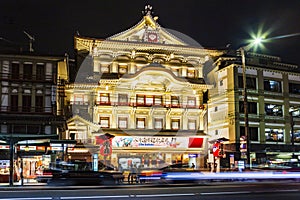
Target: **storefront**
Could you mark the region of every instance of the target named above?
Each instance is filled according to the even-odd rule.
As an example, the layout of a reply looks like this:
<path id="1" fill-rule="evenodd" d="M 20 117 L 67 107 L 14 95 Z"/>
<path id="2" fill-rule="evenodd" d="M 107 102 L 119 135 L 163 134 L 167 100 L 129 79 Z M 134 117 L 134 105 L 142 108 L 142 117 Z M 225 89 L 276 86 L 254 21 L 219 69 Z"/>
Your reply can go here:
<path id="1" fill-rule="evenodd" d="M 204 167 L 205 154 L 205 150 L 206 137 L 200 137 L 196 136 L 190 137 L 172 137 L 138 136 L 117 136 L 112 139 L 111 146 L 112 144 L 112 150 L 111 154 L 108 159 L 114 167 L 115 166 L 121 170 L 126 170 L 130 169 L 131 165 L 135 165 L 138 167 L 140 166 L 144 168 L 159 168 L 168 165 L 176 163 L 187 163 L 192 166 L 193 162 L 197 169 Z"/>

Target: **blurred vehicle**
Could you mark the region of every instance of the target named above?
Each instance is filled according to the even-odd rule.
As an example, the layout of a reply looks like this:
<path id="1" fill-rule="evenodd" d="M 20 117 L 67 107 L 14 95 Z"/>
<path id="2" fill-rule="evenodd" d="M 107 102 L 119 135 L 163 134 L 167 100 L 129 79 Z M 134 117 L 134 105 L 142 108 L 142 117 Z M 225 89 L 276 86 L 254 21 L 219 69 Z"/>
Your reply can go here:
<path id="1" fill-rule="evenodd" d="M 266 171 L 277 171 L 296 172 L 300 172 L 300 162 L 298 161 L 271 161 L 266 164 L 261 165 L 257 166 L 256 170 L 257 169 L 258 169 Z"/>
<path id="2" fill-rule="evenodd" d="M 119 184 L 123 182 L 124 177 L 122 173 L 113 169 L 112 167 L 106 166 L 97 171 L 92 171 L 91 163 L 83 162 L 62 162 L 52 166 L 51 169 L 47 170 L 41 175 L 36 178 L 40 181 L 46 182 L 50 185 L 90 185 L 111 184 Z"/>
<path id="3" fill-rule="evenodd" d="M 191 173 L 200 171 L 196 170 L 191 166 L 187 163 L 177 163 L 175 164 L 168 165 L 158 169 L 142 169 L 139 174 L 139 181 L 142 183 L 157 181 L 167 180 L 166 179 L 166 177 L 170 176 L 172 174 L 177 173 L 191 172 Z"/>
<path id="4" fill-rule="evenodd" d="M 50 169 L 43 169 L 40 173 L 36 175 L 36 178 L 35 178 L 37 182 L 43 183 L 47 183 L 50 178 L 51 180 L 52 176 L 52 170 Z"/>

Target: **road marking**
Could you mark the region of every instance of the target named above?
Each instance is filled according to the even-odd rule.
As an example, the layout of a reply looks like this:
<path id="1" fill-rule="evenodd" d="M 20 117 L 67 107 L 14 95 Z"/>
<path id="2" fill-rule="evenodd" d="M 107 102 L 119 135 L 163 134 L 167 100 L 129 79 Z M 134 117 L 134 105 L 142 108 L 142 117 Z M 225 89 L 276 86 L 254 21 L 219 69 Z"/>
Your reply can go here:
<path id="1" fill-rule="evenodd" d="M 223 195 L 238 194 L 248 194 L 253 192 L 250 191 L 240 191 L 236 192 L 218 192 L 204 193 L 199 193 L 202 195 Z"/>
<path id="2" fill-rule="evenodd" d="M 193 193 L 181 193 L 177 194 L 157 194 L 141 195 L 136 195 L 136 197 L 164 197 L 179 196 L 194 196 L 197 194 Z"/>
<path id="3" fill-rule="evenodd" d="M 63 197 L 59 198 L 62 200 L 63 199 L 100 199 L 115 198 L 130 198 L 130 196 L 128 195 L 121 195 L 117 196 L 89 196 L 73 197 Z"/>
<path id="4" fill-rule="evenodd" d="M 52 200 L 56 198 L 48 197 L 39 197 L 33 198 L 35 197 L 32 197 L 28 198 L 8 198 L 4 199 L 0 198 L 2 200 Z"/>

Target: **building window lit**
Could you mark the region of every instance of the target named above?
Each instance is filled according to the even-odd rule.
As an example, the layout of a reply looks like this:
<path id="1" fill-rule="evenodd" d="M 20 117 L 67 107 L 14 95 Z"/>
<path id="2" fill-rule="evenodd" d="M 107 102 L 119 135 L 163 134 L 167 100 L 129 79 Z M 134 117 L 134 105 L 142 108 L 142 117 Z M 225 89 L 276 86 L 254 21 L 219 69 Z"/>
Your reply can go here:
<path id="1" fill-rule="evenodd" d="M 282 105 L 270 104 L 265 104 L 265 114 L 269 116 L 283 116 Z"/>
<path id="2" fill-rule="evenodd" d="M 192 108 L 196 107 L 196 97 L 188 97 L 187 100 L 187 107 Z"/>
<path id="3" fill-rule="evenodd" d="M 144 99 L 144 95 L 137 95 L 136 100 L 136 102 L 138 106 L 142 106 L 145 105 Z"/>
<path id="4" fill-rule="evenodd" d="M 136 121 L 136 125 L 137 129 L 145 129 L 145 118 L 137 118 Z"/>
<path id="5" fill-rule="evenodd" d="M 149 106 L 153 105 L 153 96 L 149 95 L 148 94 L 145 98 L 145 103 L 148 107 Z"/>
<path id="6" fill-rule="evenodd" d="M 171 107 L 180 107 L 179 97 L 177 96 L 171 96 Z"/>
<path id="7" fill-rule="evenodd" d="M 109 118 L 110 117 L 100 117 L 99 123 L 102 129 L 103 128 L 109 128 L 110 127 Z"/>
<path id="8" fill-rule="evenodd" d="M 275 129 L 267 128 L 266 127 L 265 132 L 266 141 L 268 141 L 283 142 L 284 140 L 284 130 L 282 129 Z"/>
<path id="9" fill-rule="evenodd" d="M 188 122 L 188 130 L 196 130 L 196 120 L 192 119 L 189 119 Z"/>
<path id="10" fill-rule="evenodd" d="M 75 105 L 84 105 L 84 95 L 79 94 L 75 94 L 77 95 L 74 95 L 74 101 L 70 103 L 73 103 Z"/>
<path id="11" fill-rule="evenodd" d="M 188 69 L 187 76 L 190 78 L 195 78 L 195 70 L 191 69 Z"/>
<path id="12" fill-rule="evenodd" d="M 278 93 L 282 92 L 281 83 L 280 81 L 268 80 L 264 80 L 264 90 L 272 92 L 278 92 Z"/>
<path id="13" fill-rule="evenodd" d="M 162 105 L 163 101 L 162 103 L 162 96 L 160 96 L 156 95 L 155 97 L 154 95 L 154 105 Z"/>
<path id="14" fill-rule="evenodd" d="M 100 105 L 110 105 L 110 94 L 108 93 L 101 93 L 100 96 Z"/>
<path id="15" fill-rule="evenodd" d="M 163 119 L 161 118 L 155 118 L 154 121 L 154 129 L 160 129 L 158 130 L 163 129 Z"/>
<path id="16" fill-rule="evenodd" d="M 174 130 L 179 130 L 180 128 L 180 119 L 172 119 L 171 122 L 171 129 Z"/>
<path id="17" fill-rule="evenodd" d="M 126 94 L 118 94 L 118 105 L 128 105 L 128 95 Z"/>
<path id="18" fill-rule="evenodd" d="M 118 120 L 118 128 L 121 129 L 127 129 L 128 127 L 128 121 L 127 117 L 119 117 Z"/>

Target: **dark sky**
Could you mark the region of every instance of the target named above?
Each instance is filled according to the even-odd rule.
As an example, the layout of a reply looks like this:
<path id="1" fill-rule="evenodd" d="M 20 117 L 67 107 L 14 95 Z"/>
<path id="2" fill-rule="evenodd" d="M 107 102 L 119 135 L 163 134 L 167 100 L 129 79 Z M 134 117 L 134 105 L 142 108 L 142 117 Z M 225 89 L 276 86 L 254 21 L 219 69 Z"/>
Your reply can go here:
<path id="1" fill-rule="evenodd" d="M 279 1 L 271 0 L 156 0 L 149 1 L 137 0 L 87 0 L 83 1 L 57 0 L 0 0 L 0 38 L 16 43 L 26 44 L 28 41 L 26 35 L 22 32 L 25 30 L 35 37 L 34 48 L 36 52 L 62 55 L 66 52 L 73 56 L 73 37 L 77 30 L 83 36 L 94 37 L 103 39 L 132 27 L 141 20 L 143 10 L 145 5 L 150 4 L 153 6 L 154 15 L 159 17 L 158 23 L 165 28 L 172 29 L 185 34 L 189 36 L 205 47 L 222 47 L 230 43 L 232 47 L 237 48 L 244 44 L 244 40 L 250 38 L 249 32 L 256 33 L 259 28 L 263 32 L 269 31 L 268 37 L 273 37 L 290 34 L 300 33 L 300 0 L 283 0 Z M 300 34 L 296 36 L 273 40 L 265 45 L 266 49 L 258 51 L 263 53 L 281 57 L 283 62 L 296 64 L 300 65 Z"/>

